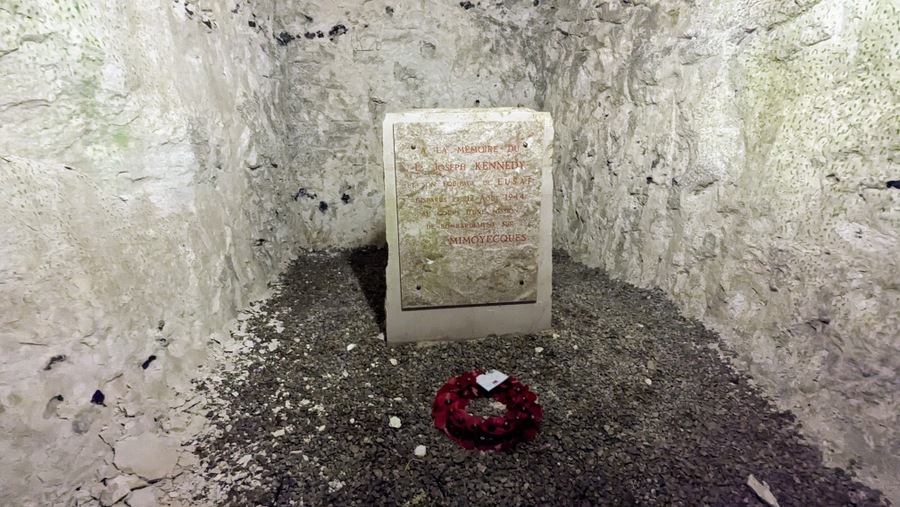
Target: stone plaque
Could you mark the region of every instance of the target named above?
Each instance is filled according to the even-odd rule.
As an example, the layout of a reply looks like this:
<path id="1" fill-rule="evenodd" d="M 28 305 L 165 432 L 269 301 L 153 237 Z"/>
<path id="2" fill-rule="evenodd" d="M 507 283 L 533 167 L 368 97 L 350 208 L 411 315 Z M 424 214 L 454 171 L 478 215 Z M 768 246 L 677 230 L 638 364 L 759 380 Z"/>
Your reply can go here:
<path id="1" fill-rule="evenodd" d="M 423 110 L 389 114 L 384 123 L 386 214 L 389 251 L 387 313 L 387 341 L 468 338 L 496 334 L 533 331 L 550 327 L 550 271 L 552 175 L 550 169 L 552 126 L 549 114 L 523 109 L 478 109 L 470 110 Z"/>

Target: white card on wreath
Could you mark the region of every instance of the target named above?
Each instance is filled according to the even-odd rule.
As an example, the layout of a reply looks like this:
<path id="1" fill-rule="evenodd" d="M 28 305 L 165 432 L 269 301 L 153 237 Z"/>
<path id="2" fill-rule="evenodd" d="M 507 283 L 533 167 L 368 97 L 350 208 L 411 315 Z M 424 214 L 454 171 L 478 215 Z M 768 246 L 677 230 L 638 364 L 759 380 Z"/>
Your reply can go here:
<path id="1" fill-rule="evenodd" d="M 505 381 L 509 377 L 498 370 L 492 370 L 492 371 L 484 373 L 476 377 L 476 382 L 487 391 L 490 391 L 498 385 Z"/>

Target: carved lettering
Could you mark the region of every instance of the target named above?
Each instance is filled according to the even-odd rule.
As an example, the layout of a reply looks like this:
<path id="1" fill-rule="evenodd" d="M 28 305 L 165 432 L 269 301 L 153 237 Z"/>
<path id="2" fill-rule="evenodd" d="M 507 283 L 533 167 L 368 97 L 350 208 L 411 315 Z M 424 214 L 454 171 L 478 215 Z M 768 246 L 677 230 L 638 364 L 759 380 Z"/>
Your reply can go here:
<path id="1" fill-rule="evenodd" d="M 524 161 L 518 160 L 509 160 L 505 161 L 487 161 L 475 162 L 474 166 L 474 170 L 478 171 L 497 170 L 520 170 L 525 169 L 525 165 Z"/>
<path id="2" fill-rule="evenodd" d="M 446 201 L 445 196 L 432 196 L 430 197 L 416 197 L 415 200 L 416 203 L 442 203 Z"/>
<path id="3" fill-rule="evenodd" d="M 465 171 L 468 166 L 464 163 L 439 163 L 435 162 L 432 168 L 435 172 L 454 172 Z"/>
<path id="4" fill-rule="evenodd" d="M 468 222 L 466 223 L 443 223 L 440 225 L 441 229 L 470 229 L 489 228 L 493 228 L 496 224 L 493 222 Z"/>
<path id="5" fill-rule="evenodd" d="M 511 177 L 496 178 L 497 186 L 517 186 L 532 185 L 534 182 L 534 178 L 531 176 L 515 176 Z"/>
<path id="6" fill-rule="evenodd" d="M 448 187 L 471 187 L 475 186 L 474 181 L 464 180 L 443 180 L 443 186 Z"/>
<path id="7" fill-rule="evenodd" d="M 430 122 L 394 124 L 394 163 L 397 170 L 389 181 L 397 187 L 397 228 L 402 304 L 405 309 L 463 304 L 501 303 L 529 301 L 535 297 L 536 263 L 540 218 L 544 126 L 533 122 L 497 121 L 488 130 L 478 121 L 462 130 L 455 125 Z M 480 273 L 510 268 L 516 275 L 502 281 Z"/>
<path id="8" fill-rule="evenodd" d="M 456 236 L 448 238 L 451 245 L 468 245 L 492 243 L 521 243 L 527 241 L 527 234 L 494 234 L 491 235 Z"/>
<path id="9" fill-rule="evenodd" d="M 474 146 L 461 146 L 457 147 L 455 151 L 458 153 L 468 154 L 489 153 L 495 153 L 499 151 L 497 146 L 483 145 L 476 145 Z"/>

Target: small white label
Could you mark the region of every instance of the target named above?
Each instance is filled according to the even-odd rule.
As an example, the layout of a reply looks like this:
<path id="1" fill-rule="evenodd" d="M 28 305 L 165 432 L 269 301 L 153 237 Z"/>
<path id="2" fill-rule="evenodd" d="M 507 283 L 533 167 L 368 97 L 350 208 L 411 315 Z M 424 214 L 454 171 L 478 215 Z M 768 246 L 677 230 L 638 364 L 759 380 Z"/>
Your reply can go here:
<path id="1" fill-rule="evenodd" d="M 492 370 L 476 377 L 476 382 L 487 391 L 491 391 L 492 389 L 506 380 L 508 376 L 496 370 Z"/>

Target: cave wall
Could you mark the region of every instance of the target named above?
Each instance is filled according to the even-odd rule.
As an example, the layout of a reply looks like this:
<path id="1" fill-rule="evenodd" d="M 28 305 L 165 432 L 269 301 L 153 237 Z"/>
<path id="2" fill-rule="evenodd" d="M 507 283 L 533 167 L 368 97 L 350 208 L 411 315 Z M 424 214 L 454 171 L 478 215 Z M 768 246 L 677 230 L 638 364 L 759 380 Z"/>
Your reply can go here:
<path id="1" fill-rule="evenodd" d="M 137 488 L 143 479 L 122 465 L 116 451 L 140 442 L 171 456 L 192 435 L 183 403 L 195 367 L 204 360 L 208 340 L 219 339 L 240 308 L 266 292 L 268 283 L 295 251 L 383 242 L 380 126 L 386 111 L 406 108 L 520 104 L 534 107 L 536 64 L 522 65 L 521 48 L 528 46 L 524 31 L 533 6 L 511 10 L 500 4 L 476 13 L 466 4 L 437 2 L 308 2 L 122 1 L 44 0 L 0 4 L 0 287 L 0 428 L 7 437 L 0 444 L 0 498 L 22 505 L 47 505 L 67 499 L 107 501 L 123 482 Z"/>
<path id="2" fill-rule="evenodd" d="M 0 431 L 0 482 L 13 485 L 3 494 L 41 504 L 114 474 L 111 446 L 130 431 L 163 432 L 167 403 L 204 356 L 204 348 L 297 250 L 384 243 L 381 123 L 386 112 L 417 107 L 526 106 L 553 113 L 557 138 L 555 176 L 555 244 L 580 260 L 640 286 L 660 286 L 687 312 L 721 332 L 736 359 L 783 408 L 795 410 L 832 465 L 860 464 L 863 477 L 897 498 L 898 442 L 898 234 L 900 191 L 885 186 L 898 177 L 898 39 L 900 14 L 890 0 L 735 0 L 383 1 L 126 1 L 43 0 L 0 4 L 0 355 Z M 90 403 L 97 388 L 105 393 L 104 405 Z"/>
<path id="3" fill-rule="evenodd" d="M 541 87 L 540 61 L 523 58 L 527 52 L 539 51 L 541 40 L 530 37 L 529 28 L 537 11 L 532 2 L 513 1 L 472 3 L 437 0 L 368 1 L 338 0 L 333 2 L 297 1 L 277 3 L 276 17 L 283 70 L 277 104 L 287 120 L 286 139 L 290 181 L 285 182 L 283 191 L 292 195 L 294 212 L 289 218 L 294 227 L 304 231 L 304 243 L 311 248 L 344 247 L 384 243 L 383 179 L 381 133 L 385 112 L 416 108 L 454 108 L 515 106 L 536 107 L 536 98 Z"/>
<path id="4" fill-rule="evenodd" d="M 307 244 L 314 248 L 383 242 L 380 125 L 385 111 L 418 107 L 524 106 L 552 112 L 558 134 L 555 185 L 555 244 L 581 260 L 641 286 L 660 286 L 688 313 L 721 332 L 740 366 L 757 377 L 763 390 L 800 416 L 810 437 L 823 445 L 828 463 L 848 468 L 861 467 L 860 475 L 896 497 L 898 458 L 898 312 L 898 192 L 885 184 L 898 178 L 897 44 L 900 16 L 890 0 L 716 1 L 661 0 L 504 2 L 340 2 L 327 5 L 298 1 L 279 4 L 277 32 L 284 48 L 284 77 L 278 101 L 289 121 L 287 139 L 300 227 L 308 227 Z"/>
<path id="5" fill-rule="evenodd" d="M 886 184 L 900 177 L 900 9 L 891 0 L 719 1 L 674 1 L 560 2 L 547 46 L 548 84 L 543 106 L 555 117 L 557 137 L 555 243 L 576 258 L 640 286 L 659 286 L 687 312 L 719 331 L 736 355 L 736 362 L 754 376 L 763 390 L 800 417 L 808 436 L 824 446 L 826 463 L 847 468 L 861 467 L 860 474 L 893 497 L 900 498 L 900 375 L 900 277 L 900 191 Z"/>
<path id="6" fill-rule="evenodd" d="M 261 296 L 298 238 L 271 214 L 270 172 L 284 150 L 274 105 L 276 61 L 271 8 L 251 2 L 120 1 L 44 0 L 0 4 L 0 319 L 0 485 L 0 504 L 50 505 L 87 491 L 100 480 L 121 474 L 111 467 L 115 442 L 137 432 L 158 433 L 174 393 L 185 391 L 212 333 L 220 331 L 250 299 Z"/>

